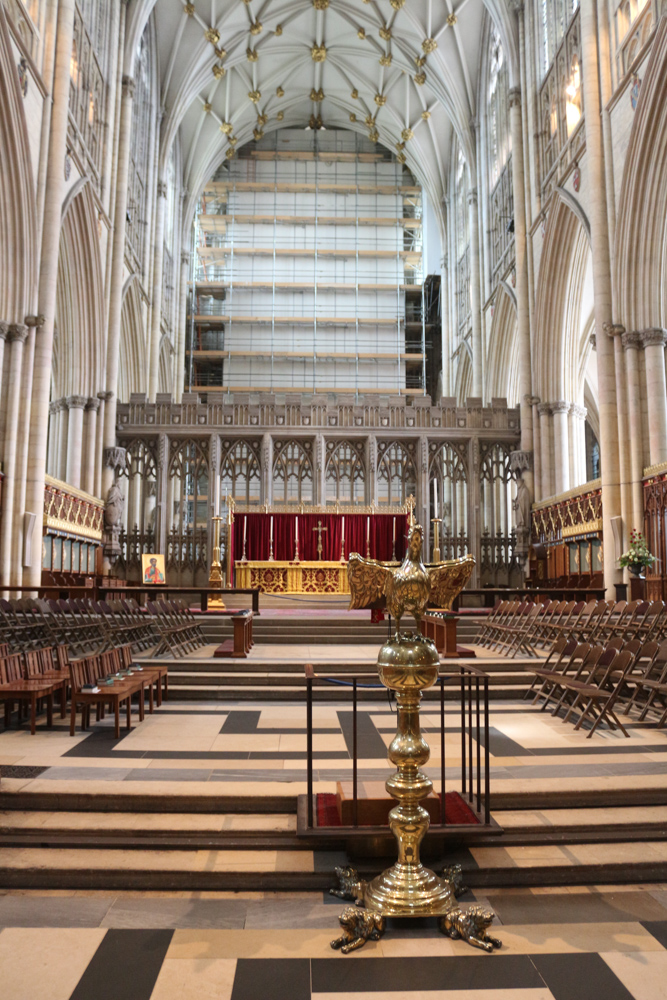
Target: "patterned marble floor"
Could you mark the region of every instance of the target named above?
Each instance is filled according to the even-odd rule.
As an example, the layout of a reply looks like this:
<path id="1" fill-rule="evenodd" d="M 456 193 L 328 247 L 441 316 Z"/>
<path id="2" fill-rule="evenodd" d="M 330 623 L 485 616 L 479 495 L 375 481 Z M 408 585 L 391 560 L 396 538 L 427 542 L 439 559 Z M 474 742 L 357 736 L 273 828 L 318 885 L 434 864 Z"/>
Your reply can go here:
<path id="1" fill-rule="evenodd" d="M 323 894 L 192 893 L 0 892 L 0 966 L 3 996 L 10 1000 L 273 1000 L 356 1000 L 386 997 L 398 1000 L 663 1000 L 667 994 L 667 884 L 640 886 L 477 891 L 465 898 L 490 904 L 497 913 L 495 932 L 504 944 L 492 956 L 442 936 L 430 921 L 391 922 L 384 938 L 347 957 L 331 950 L 328 943 L 335 935 L 341 902 Z"/>
<path id="2" fill-rule="evenodd" d="M 218 795 L 243 783 L 248 794 L 262 794 L 270 786 L 273 794 L 300 794 L 306 789 L 306 710 L 301 704 L 196 702 L 169 701 L 115 741 L 111 718 L 95 724 L 89 732 L 70 737 L 68 721 L 58 719 L 50 732 L 41 724 L 33 737 L 26 726 L 0 731 L 0 762 L 4 788 L 35 787 L 62 781 L 64 791 L 81 783 L 123 784 L 130 794 L 130 787 L 175 790 L 181 785 L 214 786 Z M 491 702 L 489 749 L 493 791 L 515 791 L 530 786 L 553 791 L 563 787 L 588 789 L 632 783 L 633 787 L 654 787 L 667 781 L 667 731 L 629 720 L 630 738 L 603 728 L 587 739 L 586 734 L 523 701 Z M 316 791 L 335 791 L 336 781 L 349 779 L 352 765 L 352 715 L 349 700 L 314 707 L 314 755 Z M 361 703 L 358 718 L 359 781 L 382 782 L 387 772 L 386 749 L 395 731 L 396 715 L 382 692 L 375 703 Z M 456 788 L 461 768 L 460 714 L 454 705 L 446 709 L 445 761 L 447 782 Z M 426 770 L 436 780 L 440 774 L 439 712 L 433 704 L 426 704 L 421 715 L 424 732 L 431 745 L 431 758 Z"/>

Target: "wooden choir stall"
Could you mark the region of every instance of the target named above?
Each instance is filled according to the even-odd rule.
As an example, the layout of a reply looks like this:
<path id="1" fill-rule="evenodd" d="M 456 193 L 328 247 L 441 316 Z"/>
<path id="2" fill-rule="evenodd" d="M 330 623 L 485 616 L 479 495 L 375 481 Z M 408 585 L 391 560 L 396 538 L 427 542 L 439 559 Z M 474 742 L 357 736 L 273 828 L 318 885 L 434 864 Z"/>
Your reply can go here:
<path id="1" fill-rule="evenodd" d="M 359 506 L 352 508 L 322 507 L 300 504 L 291 508 L 285 505 L 248 508 L 237 505 L 230 515 L 228 558 L 228 578 L 233 579 L 236 587 L 253 587 L 270 594 L 349 594 L 347 563 L 350 553 L 356 552 L 368 558 L 390 562 L 401 561 L 406 551 L 407 535 L 413 500 L 409 499 L 405 505 L 379 508 Z"/>

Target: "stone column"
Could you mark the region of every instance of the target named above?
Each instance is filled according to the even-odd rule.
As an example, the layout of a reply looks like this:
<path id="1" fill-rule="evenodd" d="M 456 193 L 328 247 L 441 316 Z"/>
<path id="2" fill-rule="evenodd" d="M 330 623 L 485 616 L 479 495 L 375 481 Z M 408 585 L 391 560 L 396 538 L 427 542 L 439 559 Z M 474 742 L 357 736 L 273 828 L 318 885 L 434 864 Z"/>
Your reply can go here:
<path id="1" fill-rule="evenodd" d="M 5 343 L 8 334 L 9 324 L 0 320 L 0 405 L 2 402 L 2 383 Z"/>
<path id="2" fill-rule="evenodd" d="M 314 479 L 313 500 L 315 504 L 326 505 L 326 464 L 325 443 L 323 434 L 316 434 L 314 442 Z"/>
<path id="3" fill-rule="evenodd" d="M 477 189 L 473 188 L 468 194 L 470 237 L 470 273 L 471 295 L 472 333 L 472 397 L 484 398 L 484 369 L 481 306 L 479 230 Z"/>
<path id="4" fill-rule="evenodd" d="M 273 439 L 271 435 L 267 433 L 262 436 L 261 455 L 261 495 L 262 503 L 271 505 L 273 501 Z"/>
<path id="5" fill-rule="evenodd" d="M 187 341 L 187 315 L 188 293 L 188 283 L 190 268 L 190 252 L 181 252 L 180 301 L 180 310 L 177 316 L 177 327 L 176 346 L 177 366 L 175 384 L 174 402 L 180 402 L 184 388 L 185 372 L 185 348 Z"/>
<path id="6" fill-rule="evenodd" d="M 641 341 L 645 351 L 645 363 L 649 435 L 650 465 L 658 464 L 667 458 L 667 385 L 665 371 L 665 343 L 667 343 L 667 330 L 658 328 L 641 331 Z"/>
<path id="7" fill-rule="evenodd" d="M 154 250 L 153 265 L 153 280 L 148 381 L 148 401 L 154 403 L 158 389 L 160 352 L 162 292 L 164 247 L 164 230 L 167 199 L 167 185 L 165 181 L 158 179 L 157 188 Z"/>
<path id="8" fill-rule="evenodd" d="M 612 323 L 612 289 L 607 208 L 606 177 L 601 118 L 598 39 L 596 3 L 581 4 L 580 13 L 583 83 L 585 102 L 586 166 L 589 185 L 587 207 L 591 229 L 598 384 L 603 520 L 604 580 L 608 598 L 615 597 L 614 584 L 622 578 L 616 564 L 615 542 L 610 520 L 622 514 L 620 483 L 617 400 L 614 347 L 609 338 L 602 335 L 605 325 Z"/>
<path id="9" fill-rule="evenodd" d="M 97 419 L 101 401 L 96 397 L 90 397 L 86 403 L 84 417 L 85 450 L 83 458 L 83 489 L 91 494 L 95 495 L 95 482 L 97 453 L 96 449 L 97 441 Z"/>
<path id="10" fill-rule="evenodd" d="M 512 172 L 513 192 L 517 315 L 521 433 L 521 450 L 527 452 L 533 448 L 533 417 L 532 406 L 528 401 L 532 391 L 531 349 L 527 252 L 526 201 L 525 194 L 522 111 L 520 87 L 509 90 L 510 125 L 512 144 Z M 525 468 L 521 474 L 533 500 L 535 493 L 532 468 Z M 523 29 L 523 13 L 519 12 L 519 18 Z"/>
<path id="11" fill-rule="evenodd" d="M 532 413 L 532 423 L 533 439 L 532 443 L 533 465 L 534 500 L 539 499 L 541 494 L 541 447 L 540 420 L 537 407 L 540 402 L 540 397 L 530 395 L 525 397 L 526 405 L 530 405 Z"/>
<path id="12" fill-rule="evenodd" d="M 468 484 L 468 528 L 469 550 L 476 560 L 476 564 L 472 576 L 471 585 L 473 589 L 479 587 L 479 569 L 481 562 L 480 497 L 480 450 L 478 438 L 472 438 L 469 443 L 469 464 L 470 476 Z"/>
<path id="13" fill-rule="evenodd" d="M 104 445 L 104 431 L 105 409 L 106 404 L 111 397 L 110 393 L 104 392 L 97 393 L 97 397 L 100 402 L 100 408 L 97 416 L 96 427 L 96 456 L 95 473 L 95 484 L 94 495 L 102 498 L 103 461 L 102 461 Z"/>
<path id="14" fill-rule="evenodd" d="M 375 435 L 369 435 L 366 442 L 367 489 L 367 498 L 368 504 L 377 503 L 377 464 L 378 460 L 377 447 L 377 440 Z"/>
<path id="15" fill-rule="evenodd" d="M 49 140 L 41 247 L 38 300 L 39 329 L 35 331 L 30 409 L 30 419 L 25 500 L 25 510 L 36 514 L 32 545 L 33 554 L 41 551 L 42 524 L 49 407 L 51 387 L 53 342 L 62 206 L 66 183 L 64 170 L 67 142 L 71 61 L 75 6 L 74 0 L 59 0 Z M 41 581 L 41 559 L 34 558 L 24 577 L 24 583 L 38 585 Z"/>
<path id="16" fill-rule="evenodd" d="M 55 445 L 57 430 L 57 424 L 58 408 L 56 402 L 51 402 L 49 406 L 49 415 L 48 436 L 47 451 L 46 474 L 54 475 L 54 468 L 56 447 Z"/>
<path id="17" fill-rule="evenodd" d="M 2 498 L 2 515 L 0 533 L 0 585 L 15 582 L 9 577 L 17 575 L 11 573 L 11 545 L 14 532 L 14 502 L 16 494 L 17 448 L 17 436 L 20 402 L 21 404 L 21 374 L 25 342 L 28 336 L 28 327 L 21 324 L 8 326 L 7 339 L 9 346 L 8 377 L 3 465 L 4 478 Z"/>
<path id="18" fill-rule="evenodd" d="M 541 461 L 541 501 L 555 494 L 555 490 L 552 423 L 551 419 L 553 411 L 550 403 L 540 403 L 537 407 L 538 414 L 540 419 Z"/>
<path id="19" fill-rule="evenodd" d="M 631 523 L 628 527 L 643 531 L 644 511 L 642 481 L 644 458 L 639 359 L 639 350 L 642 345 L 641 336 L 638 332 L 627 332 L 622 335 L 622 344 L 625 354 L 625 364 L 627 384 L 628 414 L 629 437 L 632 444 L 630 451 L 631 501 Z"/>
<path id="20" fill-rule="evenodd" d="M 158 441 L 158 455 L 156 489 L 156 516 L 155 521 L 156 543 L 156 552 L 166 553 L 167 534 L 170 528 L 171 512 L 167 510 L 168 504 L 168 493 L 169 471 L 168 465 L 169 443 L 167 434 L 160 434 Z"/>
<path id="21" fill-rule="evenodd" d="M 427 436 L 421 435 L 418 442 L 417 482 L 416 515 L 418 522 L 422 524 L 424 529 L 424 537 L 426 542 L 430 540 L 430 544 L 424 547 L 430 559 L 433 547 L 433 526 L 430 522 L 429 467 L 429 444 Z M 443 497 L 440 495 L 439 502 L 442 511 Z"/>
<path id="22" fill-rule="evenodd" d="M 88 398 L 81 396 L 72 396 L 67 398 L 69 414 L 67 445 L 66 483 L 77 488 L 81 488 L 82 455 L 84 410 Z"/>
<path id="23" fill-rule="evenodd" d="M 57 450 L 57 467 L 56 478 L 65 481 L 67 472 L 68 432 L 69 414 L 67 400 L 63 397 L 58 401 L 59 411 Z"/>
<path id="24" fill-rule="evenodd" d="M 574 488 L 586 482 L 585 424 L 587 409 L 576 404 L 572 404 L 570 411 L 570 440 L 571 444 L 570 481 L 570 487 Z"/>
<path id="25" fill-rule="evenodd" d="M 124 76 L 122 82 L 122 96 L 120 118 L 113 236 L 111 252 L 112 260 L 110 283 L 110 297 L 106 360 L 106 389 L 108 396 L 104 410 L 104 448 L 113 448 L 116 440 L 116 411 L 122 300 L 126 225 L 128 181 L 131 129 L 135 83 L 132 77 Z M 105 466 L 103 472 L 102 490 L 105 496 L 113 481 L 113 470 Z"/>
<path id="26" fill-rule="evenodd" d="M 558 495 L 570 489 L 570 466 L 568 428 L 568 415 L 570 408 L 570 403 L 563 400 L 552 403 L 553 421 L 555 491 Z"/>

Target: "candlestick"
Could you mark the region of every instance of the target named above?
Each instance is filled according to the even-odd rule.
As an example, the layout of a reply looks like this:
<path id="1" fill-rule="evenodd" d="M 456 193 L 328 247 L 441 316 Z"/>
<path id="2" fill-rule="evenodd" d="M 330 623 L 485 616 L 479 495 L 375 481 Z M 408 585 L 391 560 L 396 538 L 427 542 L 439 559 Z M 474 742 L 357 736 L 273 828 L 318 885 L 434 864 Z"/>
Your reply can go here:
<path id="1" fill-rule="evenodd" d="M 273 515 L 271 515 L 270 522 L 270 546 L 269 561 L 274 561 L 273 542 Z"/>
<path id="2" fill-rule="evenodd" d="M 241 562 L 247 562 L 246 553 L 246 547 L 247 525 L 247 515 L 244 516 L 243 535 L 243 548 Z"/>
<path id="3" fill-rule="evenodd" d="M 222 569 L 220 557 L 220 522 L 224 519 L 219 516 L 212 517 L 213 529 L 213 549 L 209 580 L 209 587 L 217 592 L 212 596 L 208 595 L 208 608 L 212 610 L 225 610 L 225 606 L 221 594 L 223 583 Z"/>
<path id="4" fill-rule="evenodd" d="M 294 562 L 300 562 L 299 549 L 299 539 L 298 520 L 298 516 L 295 516 L 295 547 Z"/>
<path id="5" fill-rule="evenodd" d="M 434 517 L 437 518 L 438 516 L 438 498 L 437 479 L 434 479 L 433 483 L 434 491 Z"/>
<path id="6" fill-rule="evenodd" d="M 366 540 L 367 544 L 366 558 L 370 558 L 370 516 L 367 516 L 367 536 Z"/>
<path id="7" fill-rule="evenodd" d="M 343 514 L 342 521 L 341 548 L 341 553 L 340 560 L 342 563 L 345 562 L 345 517 Z"/>
<path id="8" fill-rule="evenodd" d="M 396 553 L 395 549 L 396 535 L 396 518 L 394 515 L 393 520 L 393 526 L 392 549 L 392 561 L 396 561 Z"/>
<path id="9" fill-rule="evenodd" d="M 439 530 L 441 519 L 435 517 L 432 521 L 434 527 L 433 540 L 433 555 L 432 559 L 433 563 L 439 563 L 441 560 Z"/>

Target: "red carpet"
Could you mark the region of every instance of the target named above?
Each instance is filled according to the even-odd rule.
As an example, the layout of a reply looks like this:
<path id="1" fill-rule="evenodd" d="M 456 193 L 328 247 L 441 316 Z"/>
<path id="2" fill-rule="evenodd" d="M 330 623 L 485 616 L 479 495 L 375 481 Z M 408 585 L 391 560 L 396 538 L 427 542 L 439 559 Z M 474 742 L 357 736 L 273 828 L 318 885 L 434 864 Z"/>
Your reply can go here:
<path id="1" fill-rule="evenodd" d="M 479 825 L 479 820 L 468 804 L 458 792 L 447 792 L 445 796 L 446 825 Z M 336 795 L 332 793 L 316 794 L 316 826 L 321 827 L 338 827 L 342 825 L 339 814 Z"/>

